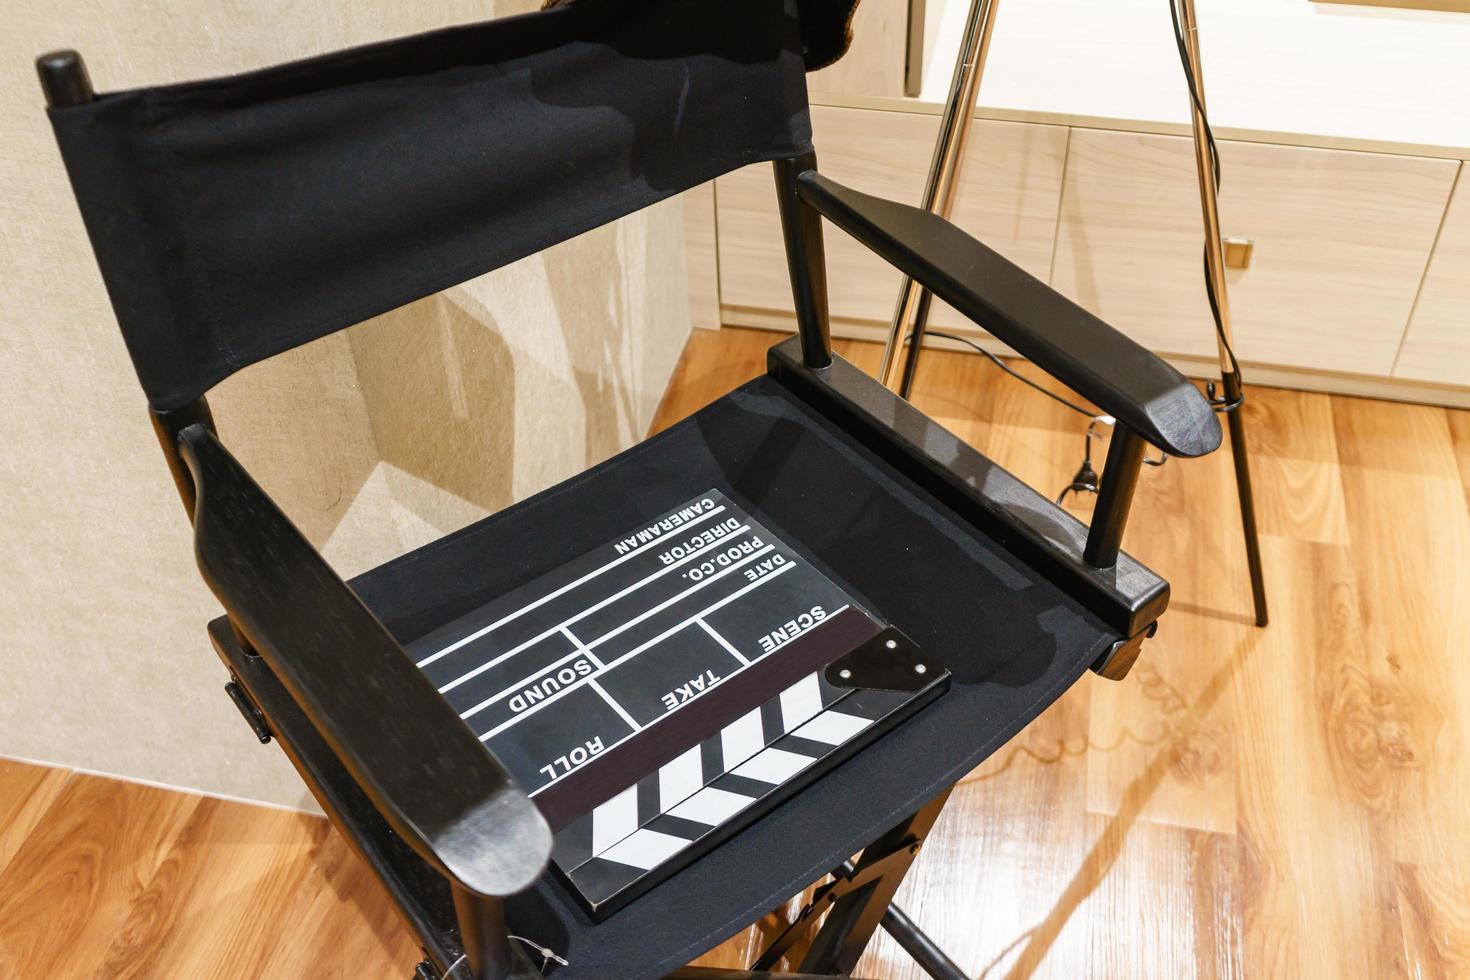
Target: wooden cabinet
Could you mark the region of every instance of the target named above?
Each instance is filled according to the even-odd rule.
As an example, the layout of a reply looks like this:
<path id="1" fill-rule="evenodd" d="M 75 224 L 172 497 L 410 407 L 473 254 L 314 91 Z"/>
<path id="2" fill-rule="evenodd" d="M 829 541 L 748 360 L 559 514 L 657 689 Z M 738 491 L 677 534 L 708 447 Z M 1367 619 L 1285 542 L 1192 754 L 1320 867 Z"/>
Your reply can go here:
<path id="1" fill-rule="evenodd" d="M 1263 383 L 1470 405 L 1470 181 L 1456 159 L 1222 139 L 1224 234 L 1255 242 L 1250 266 L 1228 272 L 1237 355 Z M 1208 375 L 1216 357 L 1213 325 L 1204 294 L 1199 196 L 1191 141 L 1184 136 L 977 118 L 958 195 L 955 222 L 1150 348 Z M 714 257 L 709 252 L 707 202 L 691 248 L 709 284 L 718 268 L 718 312 L 724 324 L 789 329 L 792 308 L 769 164 L 720 177 L 715 186 Z M 938 124 L 937 115 L 921 111 L 817 105 L 811 112 L 821 170 L 857 189 L 916 205 L 920 197 Z M 900 280 L 896 271 L 828 223 L 825 227 L 833 331 L 846 336 L 885 338 Z M 935 304 L 932 325 L 984 334 L 943 304 Z M 706 320 L 715 305 L 708 286 L 697 297 Z"/>
<path id="2" fill-rule="evenodd" d="M 1256 242 L 1251 267 L 1228 273 L 1237 354 L 1243 361 L 1314 370 L 1385 376 L 1391 372 L 1456 171 L 1454 161 L 1222 140 L 1222 232 Z M 1198 193 L 1191 142 L 1182 137 L 1077 129 L 1071 136 L 1052 284 L 1152 349 L 1169 354 L 1212 356 L 1215 345 L 1203 287 Z"/>
<path id="3" fill-rule="evenodd" d="M 1470 174 L 1470 166 L 1462 164 L 1453 196 L 1446 213 L 1393 373 L 1395 378 L 1470 386 Z"/>
<path id="4" fill-rule="evenodd" d="M 917 94 L 917 88 L 911 87 L 908 73 L 910 57 L 922 58 L 925 11 L 925 0 L 861 0 L 853 17 L 851 46 L 846 54 L 834 64 L 811 74 L 808 83 L 812 91 L 861 96 L 898 97 Z M 923 66 L 921 62 L 914 65 L 916 83 Z"/>

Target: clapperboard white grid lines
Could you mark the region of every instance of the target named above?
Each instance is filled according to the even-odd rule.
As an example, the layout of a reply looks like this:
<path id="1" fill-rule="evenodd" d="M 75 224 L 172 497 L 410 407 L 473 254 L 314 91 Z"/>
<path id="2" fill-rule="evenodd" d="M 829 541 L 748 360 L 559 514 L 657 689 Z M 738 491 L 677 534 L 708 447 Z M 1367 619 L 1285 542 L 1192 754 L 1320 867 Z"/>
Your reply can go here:
<path id="1" fill-rule="evenodd" d="M 656 538 L 622 554 L 617 558 L 546 594 L 534 602 L 519 608 L 504 617 L 465 636 L 417 662 L 417 666 L 424 667 L 436 661 L 496 629 L 590 581 L 600 575 L 636 557 L 658 544 L 665 542 L 661 539 Z M 717 506 L 681 525 L 685 530 L 726 510 L 725 506 Z"/>
<path id="2" fill-rule="evenodd" d="M 747 586 L 707 608 L 700 613 L 672 627 L 648 642 L 607 663 L 585 679 L 605 699 L 621 714 L 627 714 L 595 681 L 600 674 L 608 672 L 697 622 L 703 622 L 701 617 L 722 608 L 749 592 L 778 577 L 796 566 L 789 564 L 777 568 L 767 576 Z M 485 741 L 540 710 L 575 691 L 582 680 L 561 689 L 530 707 L 522 714 L 503 723 L 480 737 L 481 741 Z M 747 660 L 739 669 L 729 672 L 722 680 L 728 679 L 750 664 Z M 635 731 L 642 730 L 643 726 L 631 721 Z M 844 606 L 833 613 L 848 607 Z"/>
<path id="3" fill-rule="evenodd" d="M 515 656 L 536 643 L 559 631 L 570 633 L 568 628 L 576 622 L 624 597 L 705 552 L 715 549 L 721 542 L 717 540 L 707 545 L 700 551 L 692 554 L 672 565 L 667 566 L 652 575 L 585 609 L 561 624 L 529 640 L 474 669 L 467 672 L 439 689 L 440 693 L 446 693 L 487 670 Z M 480 630 L 475 637 L 477 639 L 518 618 L 521 613 L 528 612 L 544 604 L 544 599 L 504 618 L 501 622 Z M 457 644 L 445 649 L 431 660 L 464 644 Z M 749 530 L 749 525 L 742 524 L 733 533 L 739 533 Z M 677 597 L 664 606 L 699 589 L 695 588 Z M 604 635 L 591 645 L 604 641 L 612 637 Z M 623 629 L 636 625 L 635 621 L 624 624 Z M 651 610 L 640 619 L 657 612 L 657 608 Z M 564 590 L 558 590 L 557 595 L 564 594 Z"/>
<path id="4" fill-rule="evenodd" d="M 751 637 L 731 638 L 711 619 L 796 571 L 808 578 L 819 574 L 716 491 L 711 491 L 618 540 L 610 543 L 476 613 L 489 622 L 451 624 L 415 644 L 416 661 L 481 740 L 502 756 L 502 738 L 568 700 L 580 700 L 583 690 L 600 702 L 615 726 L 542 761 L 535 776 L 511 768 L 534 796 L 622 739 L 641 732 L 674 709 L 725 681 L 795 637 L 752 649 Z M 675 697 L 654 715 L 629 703 L 628 683 L 617 680 L 646 655 L 665 659 L 668 647 L 691 643 L 691 628 L 706 638 L 716 656 L 688 695 Z M 848 604 L 828 603 L 803 625 L 808 629 Z M 690 689 L 689 678 L 669 677 L 670 690 Z M 841 592 L 822 579 L 827 596 L 841 598 Z"/>

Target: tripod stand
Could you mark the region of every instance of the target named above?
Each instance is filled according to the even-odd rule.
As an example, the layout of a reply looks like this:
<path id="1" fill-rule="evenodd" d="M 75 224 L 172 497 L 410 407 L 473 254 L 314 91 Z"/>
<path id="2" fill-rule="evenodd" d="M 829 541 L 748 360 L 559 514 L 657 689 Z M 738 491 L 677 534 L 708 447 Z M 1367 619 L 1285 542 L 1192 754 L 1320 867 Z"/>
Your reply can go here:
<path id="1" fill-rule="evenodd" d="M 1234 354 L 1223 245 L 1218 208 L 1219 166 L 1216 147 L 1206 112 L 1194 0 L 1169 0 L 1181 59 L 1189 89 L 1191 121 L 1204 231 L 1204 274 L 1217 336 L 1221 394 L 1216 398 L 1212 381 L 1208 390 L 1216 409 L 1227 416 L 1256 626 L 1266 626 L 1268 613 L 1242 409 L 1245 397 L 1239 364 Z M 950 216 L 993 28 L 998 0 L 972 0 L 920 207 L 945 217 Z M 932 299 L 930 293 L 908 276 L 902 282 L 877 380 L 904 398 L 910 397 L 926 331 Z"/>

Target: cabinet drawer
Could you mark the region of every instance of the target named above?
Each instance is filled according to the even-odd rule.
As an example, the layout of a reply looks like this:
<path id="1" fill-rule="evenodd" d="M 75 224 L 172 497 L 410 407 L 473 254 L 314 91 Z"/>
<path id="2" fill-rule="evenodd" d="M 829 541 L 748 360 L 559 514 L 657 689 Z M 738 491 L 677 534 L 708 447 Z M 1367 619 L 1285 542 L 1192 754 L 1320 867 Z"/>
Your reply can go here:
<path id="1" fill-rule="evenodd" d="M 1228 271 L 1228 282 L 1237 353 L 1241 360 L 1308 369 L 1386 376 L 1390 373 L 1456 171 L 1455 161 L 1223 141 L 1222 232 L 1256 242 L 1250 269 Z M 1076 129 L 1071 136 L 1052 284 L 1153 350 L 1174 354 L 1214 356 L 1213 328 L 1203 288 L 1199 199 L 1191 140 L 1187 138 Z"/>
<path id="2" fill-rule="evenodd" d="M 1394 369 L 1394 377 L 1470 386 L 1470 177 L 1462 164 L 1456 189 L 1444 219 L 1407 332 Z"/>

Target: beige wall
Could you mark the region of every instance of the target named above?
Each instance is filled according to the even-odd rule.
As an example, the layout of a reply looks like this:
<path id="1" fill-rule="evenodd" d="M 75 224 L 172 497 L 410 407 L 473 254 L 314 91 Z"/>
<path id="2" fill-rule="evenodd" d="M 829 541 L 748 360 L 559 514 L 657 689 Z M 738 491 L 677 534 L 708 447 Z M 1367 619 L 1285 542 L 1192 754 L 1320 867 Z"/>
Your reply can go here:
<path id="1" fill-rule="evenodd" d="M 195 574 L 186 522 L 163 465 L 43 114 L 30 63 L 44 49 L 70 46 L 83 51 L 99 91 L 219 74 L 405 33 L 532 8 L 535 0 L 317 3 L 284 0 L 200 0 L 171 4 L 134 0 L 54 4 L 20 0 L 0 23 L 0 446 L 0 753 L 268 801 L 301 805 L 305 793 L 279 751 L 256 745 L 220 688 L 226 679 L 205 638 L 202 625 L 219 610 Z M 236 376 L 211 396 L 223 438 L 341 572 L 353 574 L 548 486 L 631 443 L 645 431 L 689 329 L 679 203 L 670 202 Z"/>

